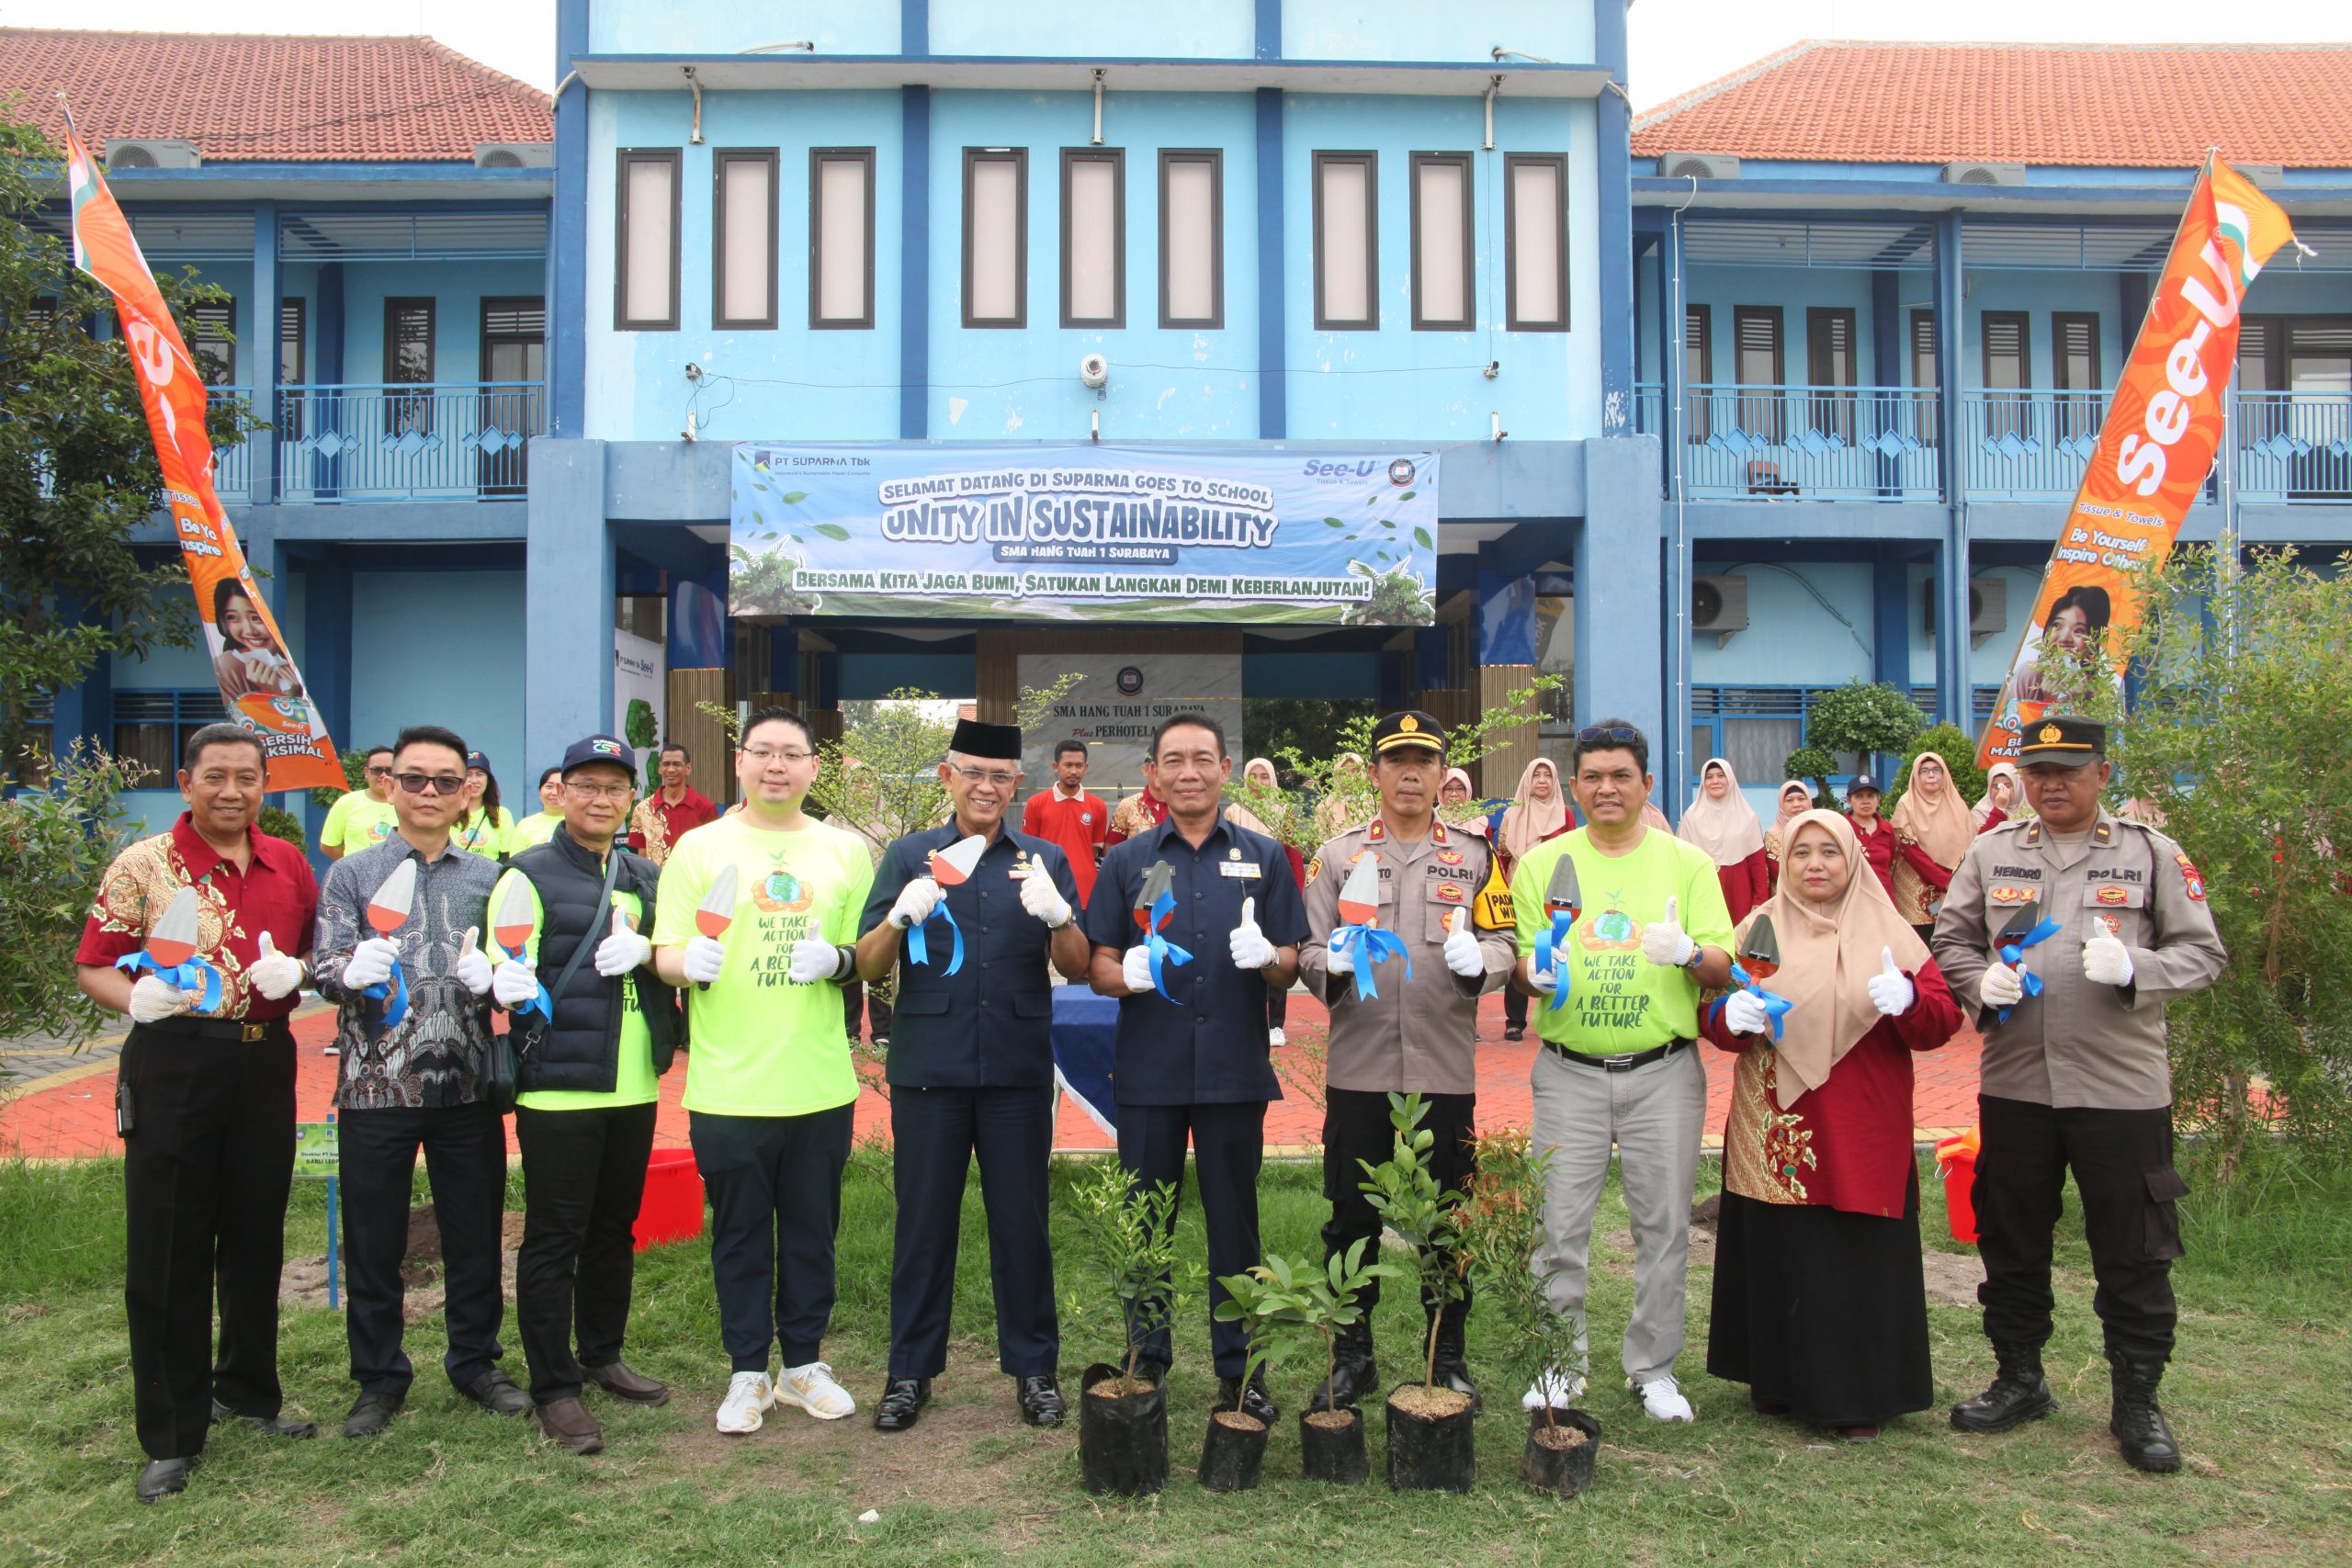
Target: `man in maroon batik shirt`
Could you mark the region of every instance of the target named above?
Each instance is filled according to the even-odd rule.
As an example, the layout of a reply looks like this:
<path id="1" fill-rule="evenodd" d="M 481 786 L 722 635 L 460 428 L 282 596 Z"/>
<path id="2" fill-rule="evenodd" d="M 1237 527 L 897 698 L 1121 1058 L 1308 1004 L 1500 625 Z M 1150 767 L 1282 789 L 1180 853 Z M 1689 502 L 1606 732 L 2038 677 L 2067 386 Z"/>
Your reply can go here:
<path id="1" fill-rule="evenodd" d="M 693 788 L 687 781 L 691 771 L 691 754 L 686 747 L 673 742 L 661 749 L 657 764 L 662 786 L 641 801 L 632 814 L 628 847 L 639 851 L 659 866 L 681 837 L 693 829 L 717 819 L 721 813 L 714 802 Z"/>

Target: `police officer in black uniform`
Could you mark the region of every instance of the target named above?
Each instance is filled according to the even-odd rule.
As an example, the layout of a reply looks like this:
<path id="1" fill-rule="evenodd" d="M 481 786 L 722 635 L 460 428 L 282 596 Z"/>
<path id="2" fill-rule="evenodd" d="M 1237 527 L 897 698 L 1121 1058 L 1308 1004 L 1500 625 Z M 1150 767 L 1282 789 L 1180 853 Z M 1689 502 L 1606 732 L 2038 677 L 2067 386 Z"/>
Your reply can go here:
<path id="1" fill-rule="evenodd" d="M 1057 1382 L 1058 1339 L 1047 1224 L 1054 1080 L 1048 963 L 1068 980 L 1085 976 L 1088 947 L 1077 920 L 1077 886 L 1061 849 L 1006 826 L 1022 782 L 1020 731 L 1014 727 L 960 720 L 940 774 L 956 807 L 949 823 L 895 840 L 877 866 L 857 945 L 858 976 L 870 985 L 898 969 L 898 993 L 888 1063 L 897 1203 L 888 1380 L 874 1422 L 879 1431 L 911 1428 L 944 1365 L 962 1203 L 970 1162 L 978 1156 L 989 1228 L 1001 1369 L 1015 1379 L 1021 1418 L 1035 1426 L 1057 1426 L 1065 1411 Z M 974 835 L 989 840 L 966 881 L 933 875 L 932 856 Z M 910 928 L 923 931 L 927 961 L 910 960 Z M 956 939 L 941 909 L 962 933 L 963 963 L 949 975 Z"/>
<path id="2" fill-rule="evenodd" d="M 1243 1385 L 1249 1347 L 1244 1325 L 1213 1319 L 1227 1292 L 1219 1280 L 1261 1262 L 1257 1194 L 1267 1103 L 1283 1096 L 1269 1056 L 1265 1022 L 1268 991 L 1287 989 L 1296 976 L 1297 945 L 1307 934 L 1303 902 L 1279 842 L 1225 819 L 1220 794 L 1232 768 L 1221 727 L 1203 714 L 1186 713 L 1166 719 L 1156 731 L 1150 750 L 1169 816 L 1165 821 L 1108 851 L 1085 915 L 1094 990 L 1121 999 L 1113 1076 L 1120 1159 L 1140 1184 L 1182 1186 L 1189 1136 L 1207 1231 L 1214 1357 L 1222 1404 L 1271 1424 L 1279 1415 L 1259 1377 Z M 1168 867 L 1169 912 L 1159 934 L 1191 955 L 1180 965 L 1162 954 L 1160 983 L 1155 984 L 1136 901 L 1161 865 Z M 1164 1324 L 1142 1350 L 1146 1379 L 1159 1382 L 1171 1358 L 1170 1332 Z"/>

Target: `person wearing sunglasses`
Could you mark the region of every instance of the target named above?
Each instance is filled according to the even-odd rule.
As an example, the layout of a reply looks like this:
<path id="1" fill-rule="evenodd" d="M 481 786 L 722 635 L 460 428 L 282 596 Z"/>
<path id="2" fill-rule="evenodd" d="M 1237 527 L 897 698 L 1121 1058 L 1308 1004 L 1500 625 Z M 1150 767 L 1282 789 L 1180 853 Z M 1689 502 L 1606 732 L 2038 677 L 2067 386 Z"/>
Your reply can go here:
<path id="1" fill-rule="evenodd" d="M 520 1416 L 532 1403 L 499 1365 L 503 1309 L 501 1258 L 506 1160 L 503 1114 L 489 1098 L 492 967 L 481 944 L 497 863 L 456 848 L 451 829 L 465 807 L 467 749 L 460 737 L 439 726 L 407 728 L 395 741 L 391 774 L 398 830 L 382 843 L 337 861 L 322 893 L 314 967 L 321 994 L 337 1005 L 339 1162 L 351 1373 L 360 1392 L 342 1428 L 348 1438 L 386 1432 L 407 1399 L 413 1371 L 402 1347 L 406 1288 L 401 1271 L 407 1247 L 414 1165 L 424 1153 L 441 1242 L 447 1345 L 444 1370 L 460 1393 L 497 1415 Z M 391 879 L 402 865 L 414 867 L 406 909 Z"/>
<path id="2" fill-rule="evenodd" d="M 397 821 L 390 799 L 393 752 L 390 747 L 370 747 L 364 759 L 365 787 L 344 794 L 331 807 L 320 835 L 320 852 L 331 862 L 385 840 L 394 832 Z"/>

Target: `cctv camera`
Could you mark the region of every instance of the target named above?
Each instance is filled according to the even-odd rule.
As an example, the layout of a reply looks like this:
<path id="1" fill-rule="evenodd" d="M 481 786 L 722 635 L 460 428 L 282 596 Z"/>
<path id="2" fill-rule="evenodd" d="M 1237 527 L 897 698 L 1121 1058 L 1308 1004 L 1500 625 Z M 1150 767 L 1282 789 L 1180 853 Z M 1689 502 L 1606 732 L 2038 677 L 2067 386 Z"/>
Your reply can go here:
<path id="1" fill-rule="evenodd" d="M 1080 378 L 1085 387 L 1098 391 L 1106 387 L 1110 367 L 1103 355 L 1097 353 L 1085 355 L 1081 359 L 1079 370 Z"/>

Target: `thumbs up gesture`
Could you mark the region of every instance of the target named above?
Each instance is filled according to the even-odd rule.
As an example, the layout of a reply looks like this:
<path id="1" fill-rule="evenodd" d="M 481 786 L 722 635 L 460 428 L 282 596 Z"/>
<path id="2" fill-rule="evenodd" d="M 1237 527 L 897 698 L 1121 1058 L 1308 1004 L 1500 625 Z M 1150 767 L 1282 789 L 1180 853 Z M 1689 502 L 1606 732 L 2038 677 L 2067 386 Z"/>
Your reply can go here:
<path id="1" fill-rule="evenodd" d="M 274 1000 L 282 998 L 296 989 L 307 976 L 300 959 L 277 952 L 269 932 L 264 930 L 258 936 L 259 956 L 245 971 L 249 985 L 265 998 Z"/>
<path id="2" fill-rule="evenodd" d="M 490 992 L 493 978 L 492 966 L 487 957 L 478 948 L 478 928 L 469 927 L 464 934 L 459 954 L 453 968 L 453 975 L 472 996 L 481 997 Z"/>
<path id="3" fill-rule="evenodd" d="M 1448 969 L 1456 976 L 1466 979 L 1479 977 L 1485 971 L 1485 958 L 1477 938 L 1464 910 L 1458 908 L 1447 914 L 1447 937 L 1442 948 L 1442 956 Z"/>
<path id="4" fill-rule="evenodd" d="M 1667 899 L 1664 919 L 1644 927 L 1642 944 L 1645 956 L 1651 963 L 1665 966 L 1679 966 L 1687 964 L 1697 946 L 1679 924 L 1677 910 L 1677 899 L 1671 896 Z"/>
<path id="5" fill-rule="evenodd" d="M 600 942 L 594 954 L 594 963 L 598 974 L 608 978 L 624 975 L 650 961 L 651 953 L 650 942 L 629 926 L 625 911 L 616 908 L 614 911 L 610 933 Z"/>
<path id="6" fill-rule="evenodd" d="M 1073 910 L 1069 901 L 1062 897 L 1056 887 L 1051 875 L 1038 861 L 1032 860 L 1022 875 L 1018 896 L 1023 909 L 1052 930 L 1057 930 L 1072 919 Z"/>
<path id="7" fill-rule="evenodd" d="M 1235 968 L 1246 971 L 1261 969 L 1272 962 L 1275 955 L 1273 947 L 1263 934 L 1254 917 L 1254 897 L 1246 897 L 1242 906 L 1239 923 L 1231 934 L 1228 946 Z"/>
<path id="8" fill-rule="evenodd" d="M 2134 967 L 2128 947 L 2116 936 L 2102 932 L 2083 942 L 2081 950 L 2082 971 L 2086 979 L 2095 983 L 2120 987 L 2132 984 Z"/>
<path id="9" fill-rule="evenodd" d="M 1916 985 L 1901 970 L 1892 956 L 1891 948 L 1883 948 L 1883 970 L 1868 981 L 1867 988 L 1872 1002 L 1882 1015 L 1890 1018 L 1900 1017 L 1908 1010 L 1916 999 Z"/>

